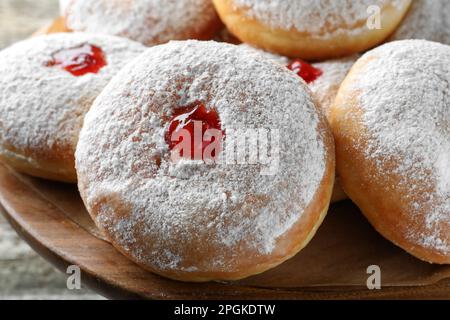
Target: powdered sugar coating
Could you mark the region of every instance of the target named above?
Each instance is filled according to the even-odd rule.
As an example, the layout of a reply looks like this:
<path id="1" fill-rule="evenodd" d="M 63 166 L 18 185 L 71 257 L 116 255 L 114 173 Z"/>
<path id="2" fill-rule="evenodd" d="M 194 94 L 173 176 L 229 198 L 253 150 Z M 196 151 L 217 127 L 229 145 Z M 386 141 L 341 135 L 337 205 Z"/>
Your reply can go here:
<path id="1" fill-rule="evenodd" d="M 268 255 L 275 249 L 278 238 L 290 229 L 300 218 L 314 197 L 325 175 L 327 151 L 324 142 L 323 120 L 317 112 L 303 82 L 283 67 L 237 46 L 212 42 L 185 41 L 151 48 L 132 65 L 122 71 L 99 97 L 86 117 L 76 155 L 80 190 L 87 206 L 99 226 L 107 232 L 116 244 L 136 261 L 155 270 L 164 270 L 232 272 L 239 264 L 245 252 L 254 252 L 258 256 Z M 197 161 L 184 160 L 175 164 L 168 159 L 168 149 L 164 137 L 168 125 L 167 121 L 174 108 L 201 100 L 209 108 L 213 107 L 218 111 L 224 131 L 241 128 L 280 129 L 280 153 L 279 170 L 272 176 L 261 176 L 262 165 L 231 165 L 223 163 L 209 166 Z M 117 209 L 126 206 L 126 214 Z M 155 159 L 161 159 L 160 165 Z"/>
<path id="2" fill-rule="evenodd" d="M 264 58 L 269 59 L 284 66 L 286 66 L 289 64 L 290 60 L 289 58 L 278 54 L 269 52 L 255 47 L 248 44 L 242 43 L 244 44 L 239 44 L 239 47 L 250 51 L 254 53 L 262 55 Z"/>
<path id="3" fill-rule="evenodd" d="M 59 0 L 59 4 L 60 12 L 61 16 L 64 16 L 68 6 L 71 1 L 72 0 Z"/>
<path id="4" fill-rule="evenodd" d="M 210 0 L 167 0 L 163 1 L 157 0 L 82 0 L 60 0 L 67 27 L 72 30 L 78 31 L 109 34 L 128 38 L 149 45 L 164 43 L 170 40 L 184 40 L 206 32 L 214 33 L 215 30 L 207 30 L 219 22 L 216 12 Z"/>
<path id="5" fill-rule="evenodd" d="M 439 42 L 445 44 L 450 45 L 450 1 L 428 0 L 414 0 L 408 13 L 403 22 L 391 38 L 391 40 L 416 39 L 421 39 Z"/>
<path id="6" fill-rule="evenodd" d="M 378 174 L 373 177 L 373 181 L 383 181 L 388 176 L 396 176 L 399 180 L 397 185 L 385 187 L 396 192 L 403 191 L 408 208 L 407 215 L 412 221 L 405 237 L 420 246 L 436 250 L 444 255 L 450 255 L 450 108 L 450 46 L 419 40 L 395 41 L 378 48 L 366 54 L 363 58 L 367 62 L 364 73 L 355 82 L 355 91 L 360 93 L 359 99 L 363 110 L 364 127 L 368 128 L 369 139 L 365 156 L 377 163 Z"/>
<path id="7" fill-rule="evenodd" d="M 313 36 L 319 38 L 327 38 L 336 34 L 350 32 L 358 26 L 365 25 L 367 20 L 371 16 L 367 9 L 371 6 L 378 6 L 382 9 L 388 5 L 392 5 L 397 8 L 403 8 L 408 4 L 408 0 L 341 0 L 337 1 L 333 0 L 233 0 L 234 5 L 240 9 L 244 9 L 248 17 L 260 20 L 270 27 L 288 30 L 293 28 L 300 32 L 310 33 Z"/>
<path id="8" fill-rule="evenodd" d="M 11 146 L 25 157 L 32 157 L 36 156 L 51 159 L 68 156 L 59 154 L 57 150 L 71 150 L 73 167 L 73 156 L 84 114 L 90 107 L 93 101 L 114 75 L 131 60 L 144 51 L 143 46 L 130 40 L 108 36 L 102 36 L 74 33 L 69 34 L 58 34 L 38 37 L 20 42 L 0 52 L 0 134 L 2 147 L 0 152 L 6 152 Z M 53 59 L 52 54 L 63 49 L 70 49 L 87 43 L 103 49 L 107 62 L 107 66 L 103 67 L 98 74 L 88 74 L 80 77 L 76 77 L 61 68 L 46 66 Z"/>

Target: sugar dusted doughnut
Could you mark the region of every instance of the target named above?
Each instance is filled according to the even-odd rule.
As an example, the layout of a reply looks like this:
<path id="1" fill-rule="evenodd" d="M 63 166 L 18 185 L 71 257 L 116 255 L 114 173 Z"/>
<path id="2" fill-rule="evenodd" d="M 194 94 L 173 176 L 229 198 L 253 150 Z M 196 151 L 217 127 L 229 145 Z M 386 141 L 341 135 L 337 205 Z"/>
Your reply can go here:
<path id="1" fill-rule="evenodd" d="M 417 39 L 421 39 L 439 42 L 445 44 L 450 45 L 450 1 L 422 0 L 414 0 L 410 9 L 404 20 L 396 32 L 392 35 L 391 40 Z"/>
<path id="2" fill-rule="evenodd" d="M 433 263 L 450 264 L 450 148 L 450 46 L 421 40 L 407 40 L 389 43 L 365 54 L 355 65 L 341 87 L 331 112 L 331 123 L 336 141 L 337 165 L 342 186 L 351 199 L 356 203 L 374 226 L 382 235 L 418 258 Z"/>
<path id="3" fill-rule="evenodd" d="M 219 14 L 229 30 L 244 42 L 254 45 L 263 49 L 291 57 L 297 57 L 308 60 L 319 60 L 339 57 L 366 50 L 382 42 L 396 29 L 410 6 L 411 0 L 341 0 L 337 1 L 325 0 L 213 0 Z M 371 17 L 370 7 L 376 5 L 380 10 L 380 20 L 381 28 L 369 28 L 367 23 Z"/>
<path id="4" fill-rule="evenodd" d="M 146 49 L 141 45 L 130 40 L 109 36 L 93 35 L 74 33 L 63 33 L 54 35 L 38 37 L 18 43 L 0 52 L 0 159 L 18 170 L 35 176 L 68 182 L 76 182 L 74 159 L 75 148 L 85 112 L 89 109 L 93 101 L 114 75 L 125 65 Z"/>
<path id="5" fill-rule="evenodd" d="M 62 13 L 68 29 L 76 31 L 107 34 L 129 38 L 149 46 L 164 43 L 170 40 L 201 39 L 210 39 L 222 25 L 210 0 L 135 0 L 131 1 L 115 0 L 60 0 Z"/>
<path id="6" fill-rule="evenodd" d="M 303 81 L 284 67 L 237 46 L 213 42 L 185 41 L 153 47 L 120 73 L 101 94 L 86 117 L 77 149 L 76 158 L 80 192 L 93 219 L 120 251 L 144 268 L 169 278 L 187 281 L 234 280 L 263 272 L 292 257 L 310 241 L 324 217 L 328 208 L 334 181 L 333 139 L 325 119 L 317 110 Z M 234 154 L 233 131 L 239 129 L 279 130 L 279 139 L 273 138 L 272 151 L 278 149 L 278 168 L 269 175 L 263 174 L 264 165 L 258 161 L 254 164 L 217 161 L 211 164 L 202 159 L 183 158 L 175 162 L 172 157 L 174 150 L 166 137 L 174 129 L 188 128 L 196 120 L 225 134 L 222 158 Z M 193 143 L 195 148 L 208 146 Z"/>

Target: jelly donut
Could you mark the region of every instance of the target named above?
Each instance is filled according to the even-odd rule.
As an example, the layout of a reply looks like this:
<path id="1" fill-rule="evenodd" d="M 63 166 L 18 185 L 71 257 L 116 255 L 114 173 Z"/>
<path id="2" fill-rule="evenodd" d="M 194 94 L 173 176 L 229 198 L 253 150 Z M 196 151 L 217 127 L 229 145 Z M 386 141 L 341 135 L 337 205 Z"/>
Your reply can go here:
<path id="1" fill-rule="evenodd" d="M 158 0 L 135 0 L 131 1 L 115 0 L 60 0 L 62 13 L 68 29 L 76 31 L 107 34 L 125 37 L 142 43 L 149 46 L 164 43 L 172 40 L 199 39 L 203 40 L 210 39 L 222 25 L 210 0 L 167 0 L 162 2 Z"/>
<path id="2" fill-rule="evenodd" d="M 62 33 L 37 37 L 16 44 L 0 52 L 0 159 L 20 171 L 34 176 L 67 182 L 76 182 L 74 156 L 78 135 L 85 113 L 90 107 L 93 101 L 114 75 L 131 60 L 144 51 L 145 47 L 130 40 L 110 36 L 92 35 L 77 33 Z"/>
<path id="3" fill-rule="evenodd" d="M 410 9 L 403 22 L 391 38 L 391 41 L 409 39 L 420 39 L 434 41 L 450 45 L 450 1 L 423 0 L 414 0 Z"/>
<path id="4" fill-rule="evenodd" d="M 269 51 L 292 57 L 297 57 L 308 60 L 320 60 L 345 56 L 366 50 L 377 45 L 387 38 L 398 26 L 410 6 L 411 0 L 342 0 L 338 1 L 324 0 L 213 0 L 219 15 L 230 31 L 243 41 Z"/>
<path id="5" fill-rule="evenodd" d="M 76 161 L 80 192 L 88 210 L 96 224 L 122 253 L 146 269 L 166 277 L 184 281 L 235 280 L 263 272 L 280 264 L 300 251 L 312 238 L 327 212 L 334 181 L 334 151 L 333 139 L 326 121 L 316 108 L 304 82 L 285 68 L 235 45 L 213 42 L 177 41 L 151 48 L 120 73 L 101 94 L 87 115 L 77 148 Z M 168 138 L 182 132 L 194 133 L 196 123 L 199 131 L 186 137 L 193 149 L 205 151 L 195 158 L 186 146 L 183 153 Z M 201 134 L 207 135 L 209 128 L 223 134 L 216 136 L 216 161 L 210 162 L 207 151 L 212 139 L 201 139 Z M 263 157 L 250 161 L 245 157 L 248 144 L 263 146 L 258 155 L 270 153 L 272 161 L 263 161 Z M 245 144 L 235 144 L 239 140 Z"/>
<path id="6" fill-rule="evenodd" d="M 342 186 L 351 199 L 355 202 L 373 225 L 383 236 L 415 256 L 427 262 L 442 264 L 450 264 L 450 86 L 450 46 L 422 40 L 407 40 L 389 43 L 367 53 L 356 63 L 342 85 L 331 111 L 331 123 L 336 141 L 337 165 Z"/>

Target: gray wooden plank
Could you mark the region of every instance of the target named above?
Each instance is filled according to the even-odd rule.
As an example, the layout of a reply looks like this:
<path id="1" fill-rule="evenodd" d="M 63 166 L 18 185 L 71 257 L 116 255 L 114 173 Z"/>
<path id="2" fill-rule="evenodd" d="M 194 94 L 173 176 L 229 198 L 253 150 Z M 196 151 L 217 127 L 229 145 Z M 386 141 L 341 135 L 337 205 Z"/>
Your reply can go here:
<path id="1" fill-rule="evenodd" d="M 101 297 L 84 288 L 72 291 L 67 289 L 66 282 L 67 280 L 66 275 L 56 270 L 47 262 L 36 254 L 26 243 L 21 240 L 6 222 L 0 215 L 0 299 L 100 299 Z"/>
<path id="2" fill-rule="evenodd" d="M 47 24 L 58 15 L 58 0 L 41 0 L 37 1 L 33 0 L 0 0 L 0 48 L 3 48 L 19 40 L 27 37 L 41 27 Z"/>

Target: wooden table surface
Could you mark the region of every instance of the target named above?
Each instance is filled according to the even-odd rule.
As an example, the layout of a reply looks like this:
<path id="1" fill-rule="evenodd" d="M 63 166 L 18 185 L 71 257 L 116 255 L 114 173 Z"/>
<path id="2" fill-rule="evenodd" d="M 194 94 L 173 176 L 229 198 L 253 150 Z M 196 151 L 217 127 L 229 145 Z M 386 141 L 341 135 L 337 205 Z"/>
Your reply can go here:
<path id="1" fill-rule="evenodd" d="M 11 228 L 4 218 L 0 214 L 0 299 L 98 299 L 102 297 L 85 289 L 77 291 L 69 291 L 66 287 L 66 276 L 53 268 L 50 264 L 37 255 L 30 247 L 21 240 Z M 58 15 L 58 0 L 0 0 L 0 50 L 17 41 L 26 38 L 42 26 L 48 23 Z"/>

